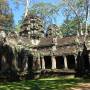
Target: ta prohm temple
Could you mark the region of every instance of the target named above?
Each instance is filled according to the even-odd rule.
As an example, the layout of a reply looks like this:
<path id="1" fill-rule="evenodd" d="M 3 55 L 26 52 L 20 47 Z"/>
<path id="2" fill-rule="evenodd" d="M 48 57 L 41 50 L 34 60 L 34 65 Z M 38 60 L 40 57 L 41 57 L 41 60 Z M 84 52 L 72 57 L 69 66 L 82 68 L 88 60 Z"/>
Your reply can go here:
<path id="1" fill-rule="evenodd" d="M 39 16 L 33 15 L 28 14 L 24 20 L 21 26 L 21 31 L 18 33 L 14 32 L 10 32 L 6 34 L 1 27 L 0 38 L 0 80 L 4 79 L 9 80 L 14 80 L 31 79 L 36 79 L 41 77 L 44 76 L 66 75 L 73 74 L 76 76 L 81 77 L 85 75 L 89 75 L 90 71 L 90 35 L 88 34 L 87 36 L 83 35 L 77 35 L 65 37 L 64 38 L 61 32 L 57 33 L 59 29 L 57 25 L 53 24 L 48 26 L 46 36 L 44 33 L 44 27 L 42 19 Z"/>

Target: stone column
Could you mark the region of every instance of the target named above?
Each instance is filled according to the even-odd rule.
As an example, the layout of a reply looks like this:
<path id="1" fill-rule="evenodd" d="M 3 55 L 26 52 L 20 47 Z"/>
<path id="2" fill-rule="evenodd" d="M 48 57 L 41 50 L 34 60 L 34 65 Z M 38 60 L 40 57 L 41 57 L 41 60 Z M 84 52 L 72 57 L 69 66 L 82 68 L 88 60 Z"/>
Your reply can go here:
<path id="1" fill-rule="evenodd" d="M 44 56 L 41 57 L 42 65 L 42 69 L 45 69 L 45 63 Z"/>
<path id="2" fill-rule="evenodd" d="M 63 58 L 64 56 L 64 68 L 67 69 L 68 69 L 67 58 L 64 54 Z"/>
<path id="3" fill-rule="evenodd" d="M 34 70 L 38 70 L 42 68 L 41 67 L 40 56 L 36 57 L 35 55 L 33 58 L 33 68 Z"/>
<path id="4" fill-rule="evenodd" d="M 12 69 L 17 70 L 15 71 L 20 71 L 19 67 L 18 66 L 18 60 L 15 60 L 18 58 L 14 58 L 12 62 Z"/>
<path id="5" fill-rule="evenodd" d="M 2 56 L 1 63 L 1 71 L 5 71 L 9 66 L 6 60 L 6 57 L 4 56 Z"/>
<path id="6" fill-rule="evenodd" d="M 28 69 L 28 56 L 23 57 L 25 58 L 24 64 L 25 62 L 24 71 L 25 71 L 29 70 Z"/>
<path id="7" fill-rule="evenodd" d="M 56 61 L 55 56 L 51 56 L 52 65 L 52 69 L 56 69 Z"/>
<path id="8" fill-rule="evenodd" d="M 37 61 L 38 70 L 39 69 L 41 69 L 41 63 L 40 56 L 38 56 Z"/>
<path id="9" fill-rule="evenodd" d="M 75 61 L 75 69 L 77 69 L 77 55 L 74 55 Z"/>
<path id="10" fill-rule="evenodd" d="M 36 56 L 33 56 L 33 64 L 32 69 L 35 70 L 36 70 L 36 60 L 37 60 Z"/>

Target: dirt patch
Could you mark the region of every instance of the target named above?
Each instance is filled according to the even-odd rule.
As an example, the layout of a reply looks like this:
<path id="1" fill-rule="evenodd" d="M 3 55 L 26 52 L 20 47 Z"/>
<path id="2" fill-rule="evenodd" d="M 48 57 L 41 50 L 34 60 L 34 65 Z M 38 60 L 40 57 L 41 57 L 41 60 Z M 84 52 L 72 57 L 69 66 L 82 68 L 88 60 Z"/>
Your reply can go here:
<path id="1" fill-rule="evenodd" d="M 69 90 L 90 90 L 90 83 L 79 83 L 76 87 L 73 87 Z"/>

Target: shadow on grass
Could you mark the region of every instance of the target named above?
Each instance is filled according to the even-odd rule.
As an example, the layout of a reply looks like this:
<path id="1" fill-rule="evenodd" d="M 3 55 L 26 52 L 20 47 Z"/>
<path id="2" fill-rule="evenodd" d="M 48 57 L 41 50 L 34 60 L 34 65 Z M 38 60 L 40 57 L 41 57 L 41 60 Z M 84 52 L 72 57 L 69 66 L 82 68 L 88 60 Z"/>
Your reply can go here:
<path id="1" fill-rule="evenodd" d="M 59 79 L 54 80 L 56 79 L 52 79 L 48 80 L 49 79 L 43 80 L 45 79 L 39 80 L 29 80 L 17 82 L 13 82 L 9 83 L 11 82 L 5 83 L 0 83 L 0 90 L 70 90 L 68 89 L 75 86 L 79 83 L 84 82 L 89 83 L 90 81 L 90 80 L 86 80 L 73 78 L 69 79 L 61 78 L 57 78 Z"/>

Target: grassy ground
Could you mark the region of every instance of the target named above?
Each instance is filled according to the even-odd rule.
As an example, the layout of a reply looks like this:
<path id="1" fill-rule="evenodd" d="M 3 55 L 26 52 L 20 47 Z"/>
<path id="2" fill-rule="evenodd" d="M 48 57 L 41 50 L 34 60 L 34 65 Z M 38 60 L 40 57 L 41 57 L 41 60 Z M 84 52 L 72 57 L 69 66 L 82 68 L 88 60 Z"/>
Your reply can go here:
<path id="1" fill-rule="evenodd" d="M 70 90 L 71 87 L 75 87 L 79 84 L 77 83 L 89 83 L 90 81 L 90 80 L 83 80 L 83 79 L 68 77 L 70 78 L 66 77 L 62 77 L 58 78 L 57 77 L 55 78 L 47 78 L 36 80 L 29 80 L 17 82 L 10 82 L 4 83 L 0 83 L 0 90 Z"/>

